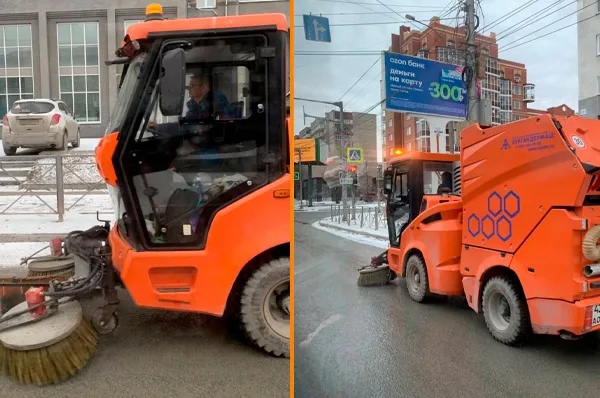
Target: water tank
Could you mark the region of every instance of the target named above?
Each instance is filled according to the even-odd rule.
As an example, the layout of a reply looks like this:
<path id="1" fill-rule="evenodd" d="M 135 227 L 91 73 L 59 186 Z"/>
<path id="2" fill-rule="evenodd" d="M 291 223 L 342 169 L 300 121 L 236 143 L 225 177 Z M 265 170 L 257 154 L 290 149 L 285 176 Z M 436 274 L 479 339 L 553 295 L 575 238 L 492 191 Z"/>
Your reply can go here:
<path id="1" fill-rule="evenodd" d="M 535 102 L 535 85 L 531 83 L 528 83 L 523 85 L 524 94 L 523 92 L 524 97 L 523 101 L 526 103 L 530 103 Z"/>

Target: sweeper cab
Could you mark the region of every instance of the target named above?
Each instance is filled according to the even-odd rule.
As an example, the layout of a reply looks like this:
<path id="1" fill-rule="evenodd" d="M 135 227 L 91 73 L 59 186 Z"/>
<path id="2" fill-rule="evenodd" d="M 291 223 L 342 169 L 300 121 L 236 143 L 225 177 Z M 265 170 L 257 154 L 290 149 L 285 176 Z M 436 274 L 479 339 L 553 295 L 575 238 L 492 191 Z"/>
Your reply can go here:
<path id="1" fill-rule="evenodd" d="M 387 282 L 396 276 L 404 277 L 409 296 L 419 304 L 432 295 L 463 296 L 474 311 L 482 313 L 492 337 L 505 344 L 514 346 L 533 334 L 547 334 L 572 339 L 600 330 L 600 179 L 600 121 L 578 117 L 560 118 L 544 115 L 485 129 L 476 124 L 461 131 L 461 155 L 434 153 L 408 153 L 391 159 L 384 178 L 390 249 L 361 272 L 359 285 Z"/>
<path id="2" fill-rule="evenodd" d="M 161 5 L 151 4 L 146 9 L 147 20 L 130 26 L 114 59 L 106 65 L 123 65 L 118 95 L 107 130 L 96 149 L 96 164 L 113 200 L 116 221 L 68 234 L 54 254 L 29 263 L 29 269 L 44 274 L 11 281 L 14 288 L 34 287 L 25 293 L 27 299 L 7 312 L 0 321 L 0 349 L 39 358 L 39 350 L 65 341 L 65 352 L 84 351 L 78 360 L 62 360 L 78 366 L 64 368 L 62 363 L 45 366 L 65 369 L 62 375 L 32 378 L 24 375 L 45 374 L 32 362 L 16 366 L 10 377 L 25 383 L 45 384 L 68 378 L 84 365 L 96 346 L 97 334 L 109 334 L 117 328 L 118 287 L 124 287 L 139 307 L 192 312 L 236 318 L 251 343 L 274 356 L 289 357 L 290 320 L 290 174 L 291 132 L 289 128 L 288 53 L 288 23 L 284 15 L 268 14 L 172 20 L 163 19 Z M 77 300 L 92 295 L 101 288 L 105 302 L 92 314 L 90 329 Z M 34 329 L 42 332 L 33 344 L 16 344 L 20 336 Z M 36 289 L 44 276 L 44 289 Z M 64 277 L 54 278 L 58 269 Z M 49 333 L 46 328 L 60 324 Z"/>

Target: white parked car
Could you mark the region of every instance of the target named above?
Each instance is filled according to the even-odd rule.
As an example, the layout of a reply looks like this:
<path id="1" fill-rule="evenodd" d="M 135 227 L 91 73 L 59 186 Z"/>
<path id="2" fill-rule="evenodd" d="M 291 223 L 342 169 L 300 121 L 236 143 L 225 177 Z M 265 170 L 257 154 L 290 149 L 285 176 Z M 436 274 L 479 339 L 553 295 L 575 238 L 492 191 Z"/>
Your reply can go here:
<path id="1" fill-rule="evenodd" d="M 36 99 L 32 100 L 19 100 L 14 103 L 11 110 L 4 116 L 2 128 L 2 144 L 5 154 L 9 156 L 16 154 L 17 148 L 31 148 L 48 149 L 53 148 L 66 149 L 70 142 L 76 149 L 80 144 L 80 127 L 67 105 L 61 101 L 45 99 Z"/>

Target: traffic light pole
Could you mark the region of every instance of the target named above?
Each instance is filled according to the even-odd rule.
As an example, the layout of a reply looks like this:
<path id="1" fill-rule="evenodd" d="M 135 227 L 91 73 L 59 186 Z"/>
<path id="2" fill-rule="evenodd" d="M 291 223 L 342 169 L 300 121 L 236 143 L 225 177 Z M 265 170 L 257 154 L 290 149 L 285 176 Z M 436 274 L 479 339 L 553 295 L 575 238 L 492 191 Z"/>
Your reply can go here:
<path id="1" fill-rule="evenodd" d="M 309 99 L 305 98 L 296 97 L 293 99 L 297 100 L 332 105 L 339 107 L 340 111 L 340 128 L 341 132 L 340 149 L 340 158 L 342 161 L 342 174 L 341 178 L 346 178 L 347 172 L 347 160 L 345 154 L 345 140 L 346 140 L 344 132 L 344 110 L 342 101 L 334 102 L 325 101 Z M 342 215 L 342 221 L 347 221 L 348 211 L 348 207 L 347 186 L 344 184 L 340 184 L 342 187 L 342 206 L 343 210 Z"/>

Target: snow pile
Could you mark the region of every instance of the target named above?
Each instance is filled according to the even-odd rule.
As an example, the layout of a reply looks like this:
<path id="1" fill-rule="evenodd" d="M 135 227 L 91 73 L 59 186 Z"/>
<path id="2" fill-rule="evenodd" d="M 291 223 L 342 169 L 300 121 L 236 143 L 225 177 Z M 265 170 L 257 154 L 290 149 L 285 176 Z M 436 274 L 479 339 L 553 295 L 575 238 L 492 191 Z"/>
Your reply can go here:
<path id="1" fill-rule="evenodd" d="M 93 151 L 82 151 L 77 153 L 78 156 L 69 156 L 63 157 L 63 181 L 65 188 L 89 189 L 96 185 L 95 189 L 104 189 L 105 187 L 97 170 Z M 36 186 L 41 186 L 56 185 L 56 158 L 49 157 L 37 160 L 27 176 L 26 180 L 23 184 L 23 188 L 32 188 Z"/>

